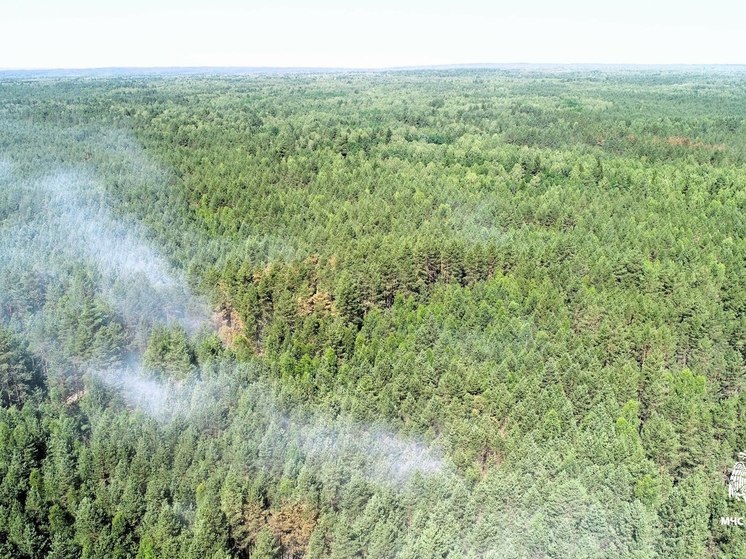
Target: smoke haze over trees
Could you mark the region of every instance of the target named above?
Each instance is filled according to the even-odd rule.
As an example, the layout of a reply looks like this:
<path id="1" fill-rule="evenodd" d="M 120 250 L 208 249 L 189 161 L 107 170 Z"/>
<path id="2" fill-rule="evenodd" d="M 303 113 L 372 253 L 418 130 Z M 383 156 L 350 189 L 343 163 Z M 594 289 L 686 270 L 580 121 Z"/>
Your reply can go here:
<path id="1" fill-rule="evenodd" d="M 746 552 L 744 531 L 719 525 L 719 517 L 741 515 L 724 482 L 737 452 L 746 449 L 744 378 L 746 353 L 746 90 L 739 72 L 462 70 L 292 75 L 0 79 L 0 555 L 9 557 L 504 558 L 741 558 Z"/>

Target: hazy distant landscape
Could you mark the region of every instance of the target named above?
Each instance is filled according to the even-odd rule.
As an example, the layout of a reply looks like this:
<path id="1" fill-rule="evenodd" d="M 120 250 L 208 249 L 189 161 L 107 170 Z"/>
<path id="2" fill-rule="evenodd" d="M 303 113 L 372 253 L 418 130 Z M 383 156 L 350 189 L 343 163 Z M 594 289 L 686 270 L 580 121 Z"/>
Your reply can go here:
<path id="1" fill-rule="evenodd" d="M 744 517 L 745 503 L 729 496 L 728 483 L 738 452 L 746 450 L 746 66 L 520 65 L 502 64 L 359 71 L 299 68 L 211 68 L 63 70 L 3 70 L 0 79 L 0 556 L 18 558 L 521 558 L 746 558 L 745 529 L 721 523 L 721 517 Z"/>
<path id="2" fill-rule="evenodd" d="M 738 74 L 746 71 L 746 64 L 607 64 L 579 63 L 573 64 L 553 63 L 537 64 L 539 63 L 485 64 L 474 63 L 391 67 L 387 68 L 353 68 L 321 66 L 317 67 L 276 67 L 266 66 L 244 67 L 218 67 L 204 66 L 186 67 L 182 66 L 170 67 L 123 67 L 34 69 L 0 68 L 0 78 L 22 78 L 103 77 L 144 76 L 191 76 L 195 75 L 214 76 L 238 76 L 250 74 L 308 74 L 331 73 L 362 74 L 380 74 L 390 72 L 437 71 L 472 71 L 476 70 L 542 72 L 562 73 L 567 72 L 592 72 L 625 73 L 658 72 L 679 74 Z"/>

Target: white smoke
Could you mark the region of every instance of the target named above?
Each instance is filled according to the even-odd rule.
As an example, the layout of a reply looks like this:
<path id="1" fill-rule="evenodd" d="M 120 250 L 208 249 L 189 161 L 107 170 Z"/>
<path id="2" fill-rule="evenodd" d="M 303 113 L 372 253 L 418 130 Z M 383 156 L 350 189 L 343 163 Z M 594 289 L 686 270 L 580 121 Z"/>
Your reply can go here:
<path id="1" fill-rule="evenodd" d="M 319 465 L 322 469 L 328 462 L 342 461 L 354 464 L 356 470 L 371 482 L 400 484 L 408 481 L 415 475 L 435 475 L 447 472 L 444 457 L 434 449 L 417 440 L 403 438 L 383 427 L 374 427 L 358 423 L 342 417 L 330 422 L 320 417 L 311 422 L 301 425 L 297 435 L 299 446 L 305 454 L 307 463 Z"/>
<path id="2" fill-rule="evenodd" d="M 251 381 L 251 392 L 254 397 L 250 405 L 252 415 L 243 420 L 246 425 L 264 424 L 268 433 L 277 431 L 278 435 L 267 442 L 268 448 L 251 459 L 256 467 L 270 471 L 282 468 L 291 452 L 299 452 L 307 466 L 322 472 L 335 465 L 353 469 L 362 477 L 372 483 L 385 484 L 404 484 L 416 475 L 439 475 L 449 471 L 444 458 L 438 451 L 416 439 L 401 437 L 385 427 L 367 425 L 343 416 L 332 418 L 305 410 L 283 409 L 274 396 L 272 387 L 264 380 L 256 378 Z M 183 420 L 188 421 L 227 413 L 238 403 L 234 401 L 237 386 L 228 386 L 229 381 L 204 378 L 181 381 L 159 377 L 135 365 L 129 367 L 89 371 L 93 377 L 118 393 L 129 408 L 136 410 L 161 423 Z"/>
<path id="3" fill-rule="evenodd" d="M 118 311 L 127 325 L 135 329 L 140 325 L 177 324 L 192 333 L 208 321 L 209 307 L 188 289 L 180 275 L 146 242 L 144 233 L 137 224 L 114 218 L 94 177 L 74 171 L 61 171 L 41 179 L 14 184 L 12 177 L 3 179 L 5 211 L 16 210 L 7 225 L 0 228 L 0 252 L 7 266 L 20 270 L 34 269 L 42 275 L 64 274 L 70 263 L 82 261 L 99 276 L 99 289 Z"/>
<path id="4" fill-rule="evenodd" d="M 102 186 L 93 172 L 67 168 L 36 179 L 18 180 L 9 163 L 0 164 L 0 211 L 9 219 L 0 221 L 0 256 L 9 270 L 31 270 L 58 283 L 70 273 L 71 263 L 81 263 L 95 272 L 98 293 L 118 312 L 127 327 L 143 344 L 155 325 L 176 325 L 193 334 L 201 328 L 209 329 L 209 309 L 206 303 L 188 289 L 183 278 L 147 240 L 147 231 L 136 222 L 115 215 Z M 267 397 L 254 403 L 255 421 L 281 428 L 270 452 L 255 461 L 256 466 L 270 470 L 286 462 L 289 452 L 299 452 L 308 465 L 322 472 L 337 464 L 355 468 L 369 482 L 401 484 L 418 475 L 441 474 L 445 469 L 443 457 L 422 442 L 399 436 L 384 427 L 366 425 L 341 416 L 333 419 L 319 413 L 286 409 L 274 400 L 272 388 L 255 377 L 253 394 L 264 393 Z M 129 365 L 106 368 L 81 364 L 90 376 L 120 395 L 126 406 L 160 422 L 197 421 L 224 416 L 240 388 L 197 376 L 189 380 L 178 381 L 153 374 L 142 367 L 140 356 L 134 355 Z M 34 316 L 26 323 L 27 334 L 30 326 L 44 321 L 44 317 Z M 40 339 L 39 344 L 53 354 L 55 345 Z M 135 172 L 136 165 L 124 165 L 123 172 Z"/>

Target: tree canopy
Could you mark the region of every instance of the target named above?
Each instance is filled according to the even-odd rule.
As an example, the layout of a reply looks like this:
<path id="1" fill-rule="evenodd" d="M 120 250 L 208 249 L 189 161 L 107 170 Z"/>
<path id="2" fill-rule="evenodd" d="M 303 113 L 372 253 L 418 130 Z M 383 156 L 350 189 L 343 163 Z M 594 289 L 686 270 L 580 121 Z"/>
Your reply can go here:
<path id="1" fill-rule="evenodd" d="M 746 80 L 740 71 L 579 71 L 433 70 L 285 75 L 0 79 L 0 557 L 236 558 L 734 558 L 746 553 L 744 529 L 719 525 L 720 516 L 744 516 L 745 505 L 728 498 L 727 472 L 746 443 L 746 170 Z"/>

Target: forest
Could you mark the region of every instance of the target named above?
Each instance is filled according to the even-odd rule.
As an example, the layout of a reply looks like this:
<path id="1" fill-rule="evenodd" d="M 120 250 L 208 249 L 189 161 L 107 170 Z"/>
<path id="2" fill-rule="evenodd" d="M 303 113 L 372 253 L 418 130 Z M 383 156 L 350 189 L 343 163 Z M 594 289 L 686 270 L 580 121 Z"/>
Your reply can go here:
<path id="1" fill-rule="evenodd" d="M 746 441 L 746 74 L 737 69 L 491 69 L 362 72 L 86 76 L 0 75 L 0 558 L 387 559 L 737 559 L 746 557 L 746 528 L 721 524 L 721 517 L 746 517 L 746 502 L 728 496 L 729 475 Z"/>

